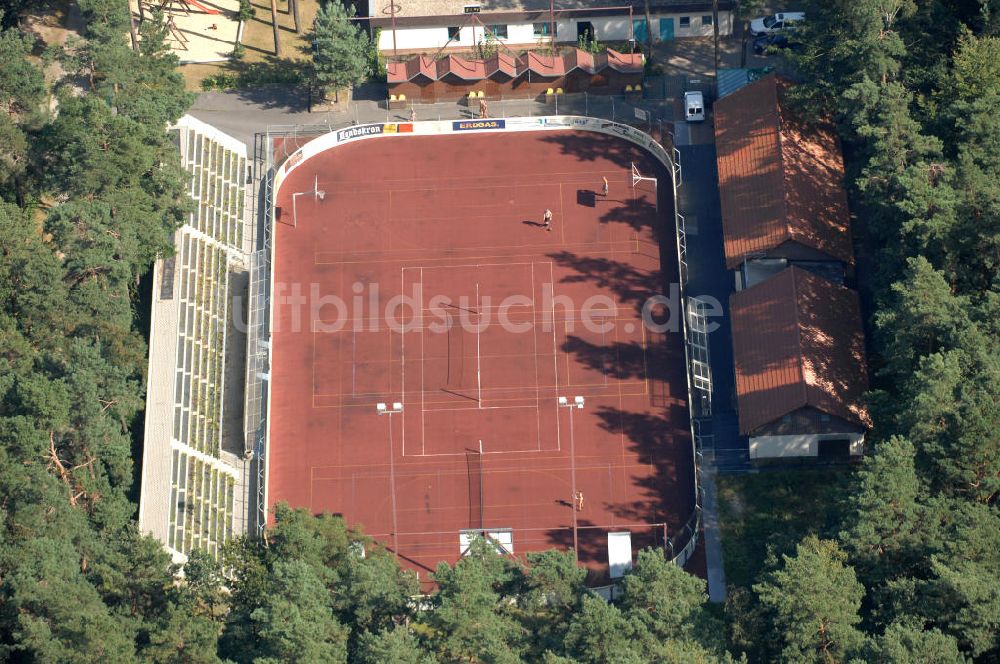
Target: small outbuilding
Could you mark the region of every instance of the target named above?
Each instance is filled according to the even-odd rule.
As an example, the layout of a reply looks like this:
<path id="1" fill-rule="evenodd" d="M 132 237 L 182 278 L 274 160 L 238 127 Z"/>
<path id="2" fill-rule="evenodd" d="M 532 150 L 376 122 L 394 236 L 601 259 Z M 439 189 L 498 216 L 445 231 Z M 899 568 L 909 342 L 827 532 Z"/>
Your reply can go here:
<path id="1" fill-rule="evenodd" d="M 773 74 L 768 74 L 739 88 L 716 101 L 714 108 L 717 161 L 726 266 L 739 271 L 741 287 L 755 283 L 754 272 L 767 274 L 772 271 L 765 264 L 761 270 L 755 270 L 754 262 L 794 264 L 828 274 L 851 275 L 854 260 L 847 195 L 844 189 L 844 168 L 840 144 L 832 124 L 822 122 L 804 122 L 789 110 L 785 98 L 789 82 Z"/>
<path id="2" fill-rule="evenodd" d="M 868 385 L 861 314 L 857 293 L 800 268 L 790 267 L 765 281 L 732 295 L 730 301 L 740 434 L 749 437 L 749 454 L 752 461 L 798 458 L 845 459 L 862 455 L 864 438 L 872 423 L 864 400 Z"/>

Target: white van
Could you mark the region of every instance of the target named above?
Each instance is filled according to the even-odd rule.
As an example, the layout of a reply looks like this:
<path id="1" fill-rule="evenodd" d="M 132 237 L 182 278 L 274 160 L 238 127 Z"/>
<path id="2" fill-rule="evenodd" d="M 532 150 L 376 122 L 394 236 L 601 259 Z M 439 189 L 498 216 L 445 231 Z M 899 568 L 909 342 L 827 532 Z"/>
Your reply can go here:
<path id="1" fill-rule="evenodd" d="M 685 118 L 687 122 L 703 122 L 705 119 L 705 110 L 703 93 L 700 91 L 689 91 L 684 93 Z"/>
<path id="2" fill-rule="evenodd" d="M 794 23 L 801 21 L 805 19 L 805 13 L 801 12 L 785 12 L 754 19 L 750 23 L 750 31 L 752 35 L 757 36 L 764 34 L 769 34 L 776 31 L 792 27 Z"/>

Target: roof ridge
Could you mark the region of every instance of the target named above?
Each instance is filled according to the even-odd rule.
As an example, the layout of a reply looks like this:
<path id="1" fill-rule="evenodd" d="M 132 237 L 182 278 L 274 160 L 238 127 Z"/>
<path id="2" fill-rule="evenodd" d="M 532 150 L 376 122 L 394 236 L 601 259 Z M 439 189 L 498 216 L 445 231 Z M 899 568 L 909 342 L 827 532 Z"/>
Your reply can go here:
<path id="1" fill-rule="evenodd" d="M 782 222 L 784 226 L 786 238 L 790 240 L 795 238 L 795 233 L 789 218 L 788 191 L 786 184 L 788 175 L 786 165 L 785 146 L 782 111 L 779 86 L 776 76 L 772 76 L 775 104 L 775 112 L 777 124 L 776 128 L 778 147 L 778 156 L 781 179 L 781 192 Z"/>
<path id="2" fill-rule="evenodd" d="M 803 331 L 800 316 L 798 273 L 802 269 L 792 265 L 789 269 L 791 272 L 790 277 L 792 281 L 792 295 L 794 302 L 794 311 L 796 331 L 798 342 L 798 348 L 795 354 L 795 360 L 797 364 L 800 377 L 800 384 L 802 388 L 802 406 L 809 406 L 809 384 L 805 375 L 804 362 L 804 356 Z"/>

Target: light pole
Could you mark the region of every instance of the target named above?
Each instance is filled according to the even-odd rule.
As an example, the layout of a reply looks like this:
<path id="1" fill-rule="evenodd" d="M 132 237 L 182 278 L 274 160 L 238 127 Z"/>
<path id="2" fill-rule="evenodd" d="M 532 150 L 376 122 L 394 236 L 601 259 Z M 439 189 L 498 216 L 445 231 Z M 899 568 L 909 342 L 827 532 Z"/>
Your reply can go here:
<path id="1" fill-rule="evenodd" d="M 582 502 L 578 494 L 576 484 L 575 449 L 574 422 L 573 409 L 583 409 L 585 402 L 584 396 L 573 396 L 572 401 L 567 397 L 561 395 L 558 399 L 558 406 L 569 409 L 570 433 L 571 488 L 572 495 L 573 535 L 573 544 L 575 560 L 579 560 L 578 543 L 578 532 L 577 517 L 578 505 L 582 507 Z"/>
<path id="2" fill-rule="evenodd" d="M 392 415 L 403 413 L 403 404 L 400 402 L 393 402 L 390 409 L 385 402 L 378 402 L 376 405 L 376 411 L 378 415 L 389 415 L 389 454 L 390 476 L 390 489 L 394 556 L 398 558 L 399 553 L 396 493 L 394 470 L 394 455 L 392 431 Z"/>

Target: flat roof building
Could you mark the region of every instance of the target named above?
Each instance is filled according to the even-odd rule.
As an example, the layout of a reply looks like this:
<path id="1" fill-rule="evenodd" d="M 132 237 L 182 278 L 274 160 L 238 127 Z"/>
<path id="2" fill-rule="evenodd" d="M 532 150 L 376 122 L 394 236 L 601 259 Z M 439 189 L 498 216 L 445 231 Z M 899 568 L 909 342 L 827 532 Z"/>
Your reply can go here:
<path id="1" fill-rule="evenodd" d="M 558 1 L 550 14 L 550 0 L 513 0 L 501 3 L 490 0 L 370 0 L 371 28 L 381 30 L 378 44 L 382 52 L 401 54 L 427 52 L 441 48 L 473 50 L 481 43 L 493 40 L 508 47 L 533 48 L 549 46 L 552 42 L 572 44 L 585 35 L 605 43 L 634 39 L 642 45 L 650 37 L 655 41 L 667 41 L 677 38 L 713 35 L 712 2 L 677 2 L 670 0 L 649 0 L 649 21 L 645 15 L 645 3 L 636 1 L 598 3 L 579 0 Z M 727 35 L 732 33 L 731 1 L 719 2 L 718 20 L 720 34 Z"/>

